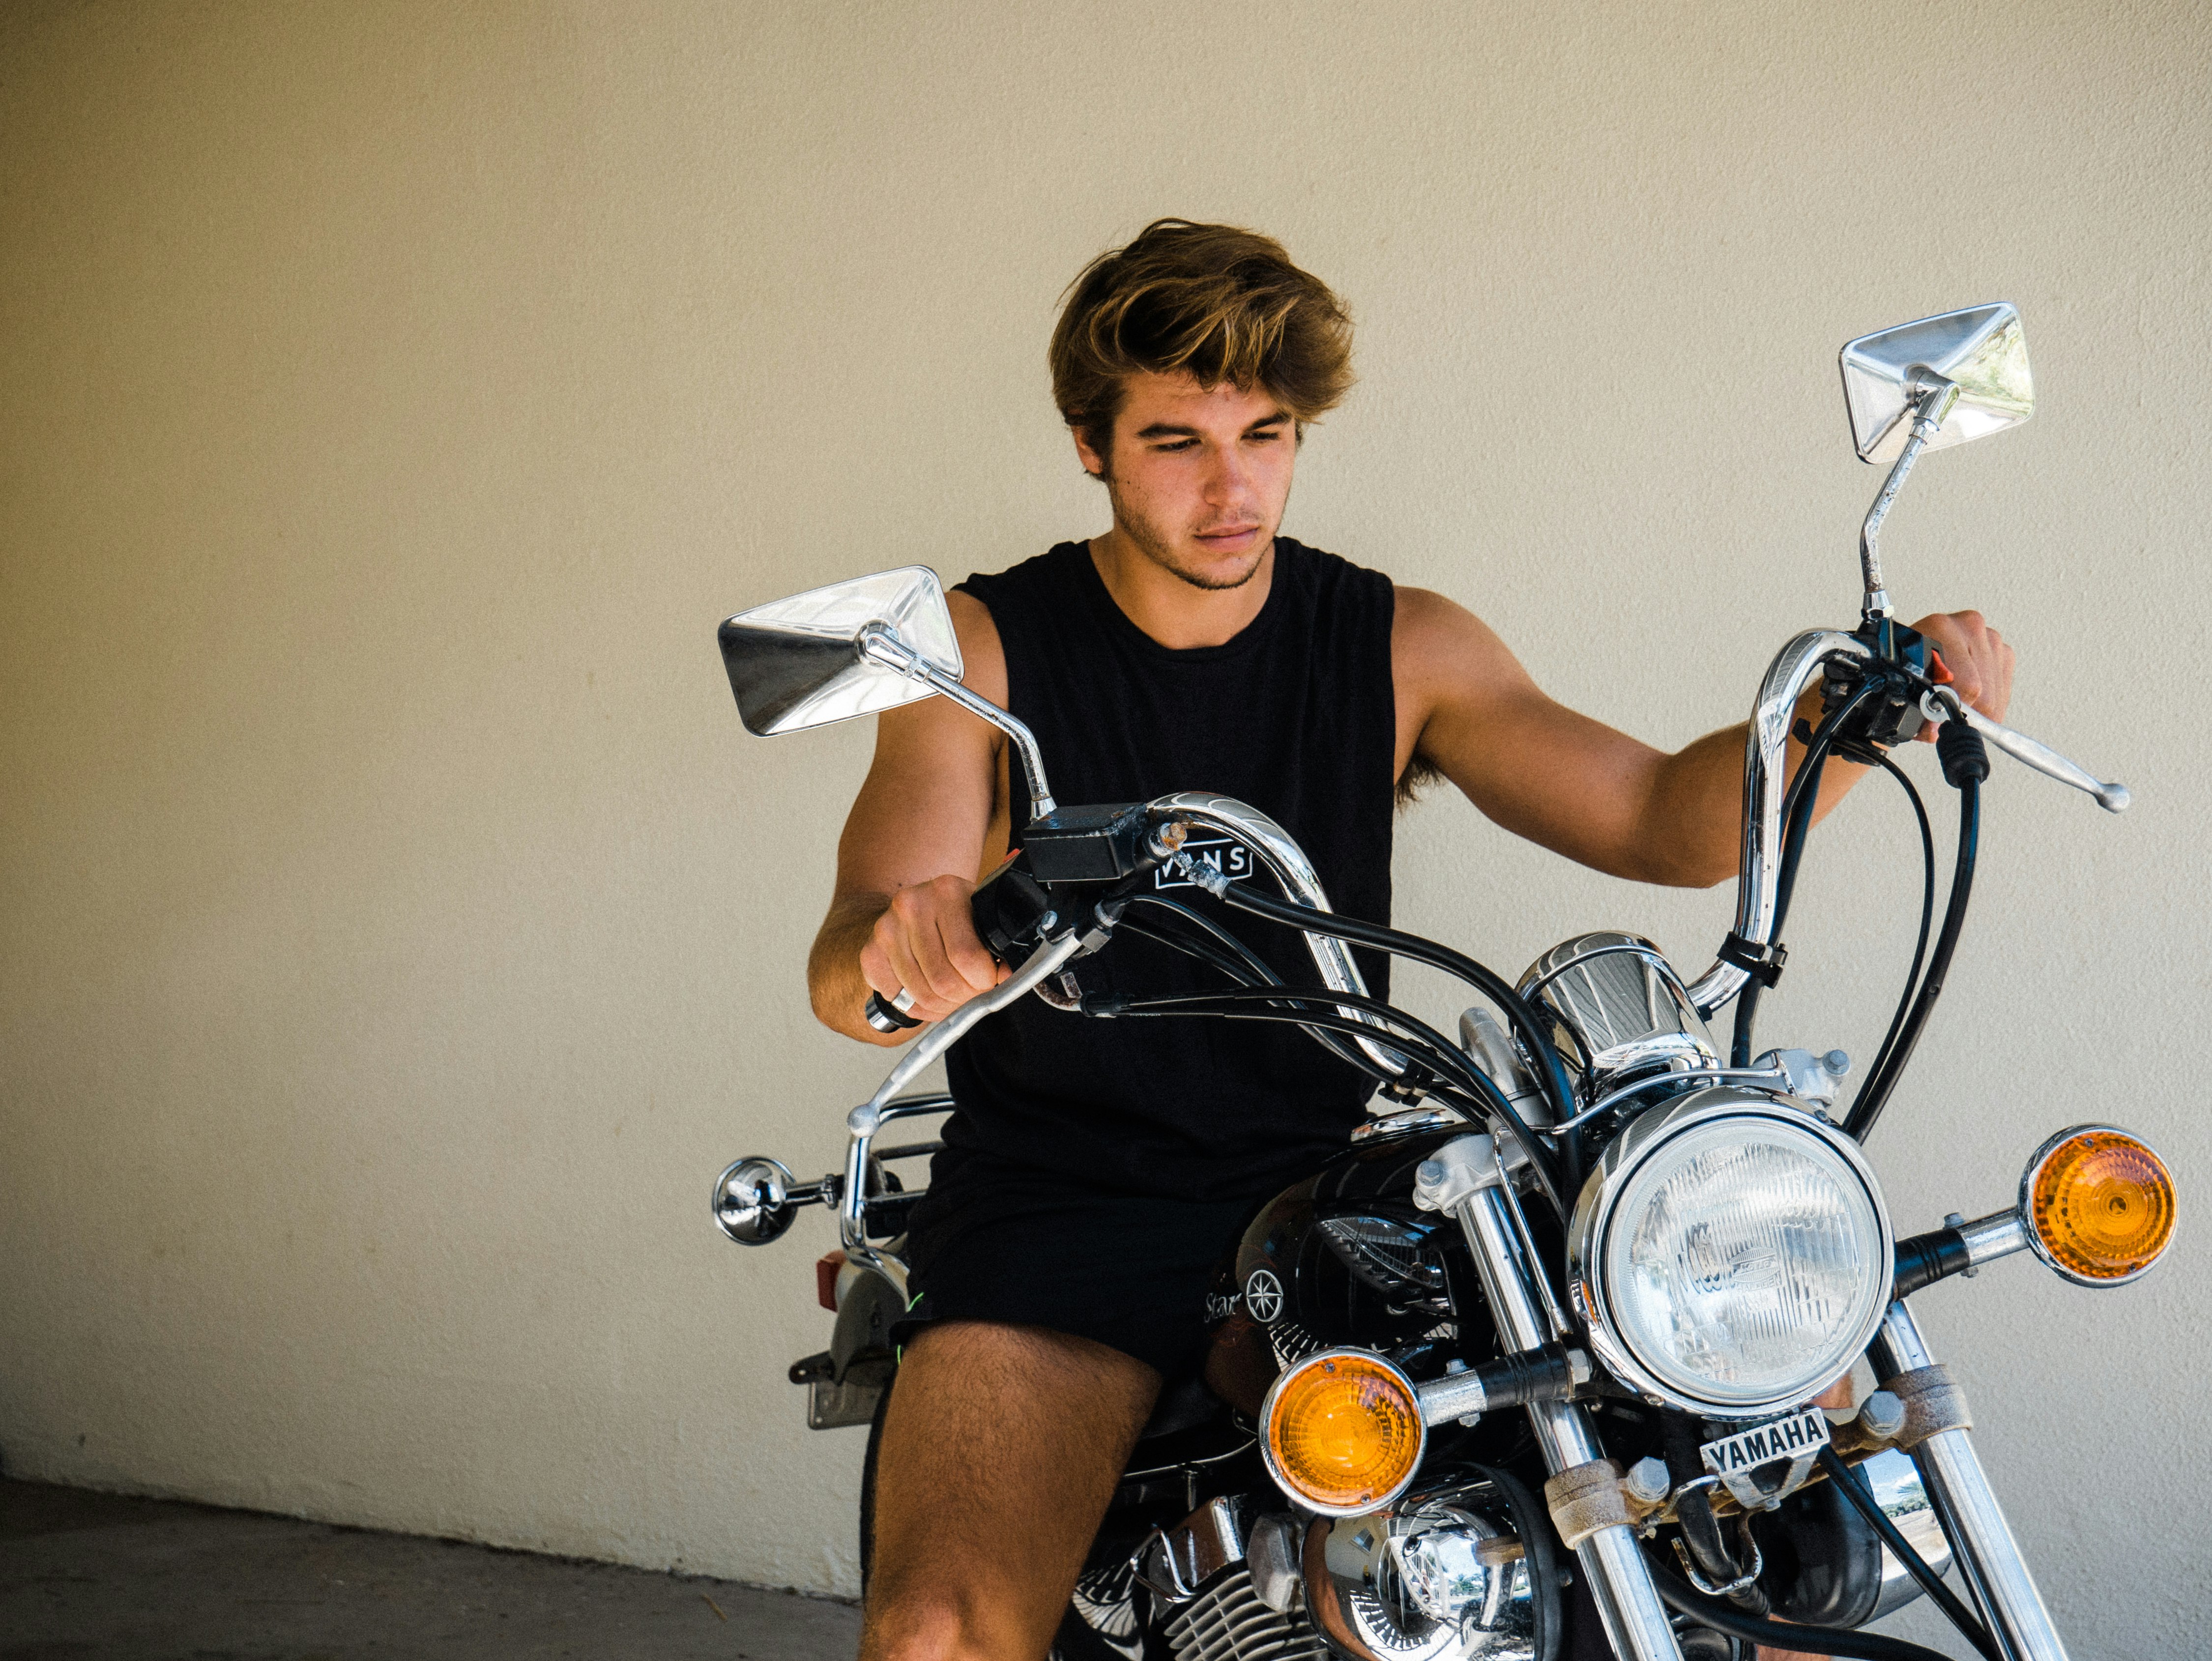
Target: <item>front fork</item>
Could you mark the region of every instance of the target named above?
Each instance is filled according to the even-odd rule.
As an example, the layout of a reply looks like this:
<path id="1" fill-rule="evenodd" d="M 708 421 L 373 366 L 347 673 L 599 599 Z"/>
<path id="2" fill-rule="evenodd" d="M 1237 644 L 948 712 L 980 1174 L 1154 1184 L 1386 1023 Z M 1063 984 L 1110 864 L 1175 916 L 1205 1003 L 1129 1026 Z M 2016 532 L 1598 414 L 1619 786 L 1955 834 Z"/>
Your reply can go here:
<path id="1" fill-rule="evenodd" d="M 2068 1661 L 2065 1652 L 1964 1427 L 1936 1431 L 1912 1451 L 1939 1519 L 1984 1615 L 2011 1661 Z M 1466 1238 L 1490 1308 L 1509 1351 L 1538 1351 L 1562 1335 L 1550 1329 L 1541 1267 L 1533 1259 L 1495 1158 L 1486 1150 L 1459 1165 L 1474 1180 L 1449 1207 Z M 1595 1531 L 1575 1549 L 1613 1652 L 1626 1661 L 1680 1661 L 1679 1646 L 1632 1529 L 1622 1523 Z M 1571 1402 L 1531 1402 L 1527 1409 L 1552 1475 L 1602 1459 L 1605 1452 L 1583 1409 Z M 1890 1379 L 1936 1364 L 1905 1301 L 1893 1302 L 1869 1354 L 1878 1377 Z"/>
<path id="2" fill-rule="evenodd" d="M 1541 1350 L 1553 1338 L 1539 1295 L 1540 1268 L 1528 1254 L 1495 1160 L 1476 1160 L 1474 1168 L 1490 1165 L 1488 1177 L 1449 1208 L 1468 1240 L 1491 1311 L 1510 1351 Z M 1680 1661 L 1680 1649 L 1632 1528 L 1624 1524 L 1597 1530 L 1575 1549 L 1613 1652 L 1626 1661 Z M 1604 1451 L 1583 1408 L 1570 1402 L 1529 1403 L 1528 1414 L 1552 1475 L 1604 1458 Z"/>
<path id="3" fill-rule="evenodd" d="M 1962 1426 L 1930 1434 L 1912 1451 L 1939 1520 L 1985 1619 L 2011 1661 L 2068 1661 L 2064 1648 L 1972 1444 L 1969 1430 Z M 1887 1379 L 1936 1365 L 1907 1305 L 1901 1299 L 1892 1303 L 1869 1354 L 1878 1377 Z"/>

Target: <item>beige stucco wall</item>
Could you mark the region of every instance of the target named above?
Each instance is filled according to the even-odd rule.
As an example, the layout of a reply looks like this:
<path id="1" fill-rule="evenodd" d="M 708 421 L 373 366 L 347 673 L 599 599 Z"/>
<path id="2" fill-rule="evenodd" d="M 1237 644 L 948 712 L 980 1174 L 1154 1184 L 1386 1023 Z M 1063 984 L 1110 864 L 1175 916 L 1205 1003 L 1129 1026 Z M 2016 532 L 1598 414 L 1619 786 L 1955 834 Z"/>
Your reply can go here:
<path id="1" fill-rule="evenodd" d="M 2028 428 L 1927 463 L 1891 521 L 1892 583 L 1909 611 L 1980 605 L 2021 647 L 2016 720 L 2136 788 L 2126 819 L 2002 765 L 1990 793 L 1980 900 L 1944 1007 L 1875 1147 L 1903 1229 L 1996 1207 L 2046 1129 L 2113 1116 L 2164 1142 L 2191 1196 L 2174 1261 L 2137 1289 L 2072 1293 L 2024 1260 L 1923 1299 L 1926 1325 L 1973 1389 L 1989 1462 L 2081 1658 L 2201 1649 L 2212 1536 L 2196 1425 L 2206 1341 L 2207 746 L 2194 715 L 2208 643 L 2208 15 L 2195 3 L 1462 7 L 17 4 L 0 27 L 0 1446 L 13 1472 L 848 1591 L 860 1433 L 807 1434 L 784 1365 L 826 1341 L 808 1260 L 830 1242 L 817 1214 L 778 1250 L 742 1253 L 708 1232 L 708 1181 L 742 1151 L 826 1170 L 878 1059 L 811 1023 L 799 975 L 867 732 L 759 742 L 740 732 L 710 639 L 722 614 L 836 577 L 919 560 L 957 578 L 1101 525 L 1047 399 L 1042 353 L 1057 292 L 1085 258 L 1166 211 L 1262 225 L 1342 288 L 1360 317 L 1361 388 L 1309 441 L 1289 530 L 1475 605 L 1560 697 L 1668 745 L 1737 718 L 1784 636 L 1852 614 L 1854 529 L 1876 480 L 1850 454 L 1832 353 L 1851 334 L 1998 296 L 2023 307 L 2043 401 Z M 1649 893 L 1565 867 L 1438 798 L 1403 824 L 1400 916 L 1513 970 L 1553 939 L 1591 925 L 1645 928 L 1698 967 L 1728 921 L 1728 895 Z M 1771 1038 L 1869 1055 L 1901 970 L 1917 860 L 1901 804 L 1871 789 L 1818 839 Z"/>

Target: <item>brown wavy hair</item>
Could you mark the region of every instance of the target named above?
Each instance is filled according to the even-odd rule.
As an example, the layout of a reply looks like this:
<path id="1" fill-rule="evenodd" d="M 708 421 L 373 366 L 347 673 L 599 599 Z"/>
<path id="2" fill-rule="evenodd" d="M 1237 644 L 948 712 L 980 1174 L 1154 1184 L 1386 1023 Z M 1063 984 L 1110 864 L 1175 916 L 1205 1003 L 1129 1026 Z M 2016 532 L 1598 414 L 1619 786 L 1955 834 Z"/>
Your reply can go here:
<path id="1" fill-rule="evenodd" d="M 1164 217 L 1151 223 L 1127 246 L 1099 255 L 1074 281 L 1052 338 L 1049 356 L 1054 399 L 1065 421 L 1103 455 L 1109 455 L 1111 432 L 1132 372 L 1188 373 L 1209 389 L 1227 381 L 1243 391 L 1264 386 L 1303 427 L 1340 403 L 1352 384 L 1350 313 L 1326 283 L 1293 265 L 1279 242 L 1249 229 Z"/>

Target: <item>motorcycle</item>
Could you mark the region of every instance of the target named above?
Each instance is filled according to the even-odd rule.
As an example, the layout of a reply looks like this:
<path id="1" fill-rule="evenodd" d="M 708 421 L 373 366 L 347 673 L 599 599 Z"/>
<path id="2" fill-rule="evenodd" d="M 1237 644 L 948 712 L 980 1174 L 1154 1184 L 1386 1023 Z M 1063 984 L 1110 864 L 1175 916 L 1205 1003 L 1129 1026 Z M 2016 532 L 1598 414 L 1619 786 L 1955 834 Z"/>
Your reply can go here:
<path id="1" fill-rule="evenodd" d="M 1321 1169 L 1265 1204 L 1226 1254 L 1208 1305 L 1212 1341 L 1202 1378 L 1170 1381 L 1121 1481 L 1060 1629 L 1056 1655 L 1194 1661 L 1556 1661 L 1577 1603 L 1631 1661 L 1748 1656 L 1753 1645 L 1898 1661 L 1936 1653 L 1863 1628 L 1924 1594 L 1989 1661 L 2062 1661 L 2066 1652 L 1975 1451 L 1967 1398 L 1923 1338 L 1910 1301 L 1927 1287 L 2023 1250 L 2082 1287 L 2129 1284 L 2159 1261 L 2175 1223 L 2172 1177 L 2144 1140 L 2104 1123 L 2060 1129 L 2030 1155 L 2013 1205 L 1899 1239 L 1864 1147 L 1942 993 L 1972 891 L 1989 746 L 2122 812 L 2128 793 L 1962 703 L 1927 642 L 1894 620 L 1879 559 L 1881 524 L 1919 456 L 2027 420 L 2033 398 L 2019 314 L 2003 303 L 1946 313 L 1851 341 L 1840 357 L 1856 450 L 1888 472 L 1861 531 L 1861 622 L 1790 640 L 1765 672 L 1749 727 L 1736 916 L 1712 965 L 1686 982 L 1650 940 L 1613 931 L 1567 939 L 1511 983 L 1445 944 L 1334 914 L 1296 841 L 1248 804 L 1206 794 L 1060 807 L 1027 727 L 968 690 L 939 580 L 923 567 L 879 574 L 757 608 L 724 622 L 719 642 L 745 727 L 757 735 L 796 731 L 939 695 L 1006 733 L 1036 808 L 1008 861 L 975 892 L 976 928 L 1011 976 L 919 1037 L 869 1100 L 850 1111 L 843 1167 L 805 1183 L 775 1159 L 738 1159 L 714 1182 L 714 1223 L 741 1244 L 775 1240 L 810 1204 L 836 1214 L 840 1245 L 817 1264 L 830 1346 L 791 1366 L 814 1428 L 872 1426 L 860 1519 L 864 1576 L 881 1415 L 899 1366 L 890 1332 L 908 1305 L 902 1234 L 917 1194 L 897 1174 L 939 1144 L 884 1145 L 893 1123 L 954 1109 L 947 1096 L 904 1092 L 963 1033 L 1031 993 L 1084 1018 L 1237 1017 L 1287 1020 L 1376 1080 L 1370 1117 Z M 1887 770 L 1912 799 L 1925 867 L 1918 946 L 1886 1040 L 1846 1106 L 1843 1053 L 1753 1047 L 1758 1002 L 1784 968 L 1783 933 L 1823 767 L 1838 756 Z M 1218 973 L 1218 989 L 1174 997 L 1085 994 L 1075 967 L 1127 929 L 1179 947 Z M 1455 1041 L 1367 992 L 1351 946 L 1421 961 L 1474 989 Z M 1917 790 L 1884 751 L 1931 722 L 1959 821 L 1947 902 L 1937 916 L 1936 837 Z M 1319 983 L 1290 985 L 1230 928 L 1247 917 L 1298 931 Z M 1854 1409 L 1822 1409 L 1814 1399 L 1863 1356 L 1879 1386 Z M 868 1019 L 885 1032 L 915 1024 L 878 996 Z M 1807 747 L 1794 779 L 1784 770 L 1792 731 Z M 1796 718 L 1817 678 L 1820 721 Z M 1725 1049 L 1708 1023 L 1734 1004 Z"/>

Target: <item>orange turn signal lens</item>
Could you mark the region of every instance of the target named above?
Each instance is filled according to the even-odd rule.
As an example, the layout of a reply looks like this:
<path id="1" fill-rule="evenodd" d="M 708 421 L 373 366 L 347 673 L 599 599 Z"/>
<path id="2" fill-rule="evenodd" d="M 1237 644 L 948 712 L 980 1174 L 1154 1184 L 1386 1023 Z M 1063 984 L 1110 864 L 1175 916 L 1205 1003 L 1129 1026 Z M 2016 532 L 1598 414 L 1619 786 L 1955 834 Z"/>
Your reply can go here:
<path id="1" fill-rule="evenodd" d="M 2139 1139 L 2111 1127 L 2085 1126 L 2063 1133 L 2040 1149 L 2023 1180 L 2023 1207 L 2039 1255 L 2059 1274 L 2084 1285 L 2110 1285 L 2133 1279 L 2149 1269 L 2170 1243 L 2175 1222 L 2175 1189 L 2170 1173 L 2160 1158 Z"/>
<path id="2" fill-rule="evenodd" d="M 1308 1356 L 1278 1378 L 1262 1406 L 1263 1446 L 1267 1469 L 1286 1494 L 1323 1515 L 1358 1515 L 1388 1505 L 1411 1482 L 1425 1450 L 1425 1426 L 1413 1385 L 1396 1367 L 1369 1352 L 1340 1349 Z"/>

